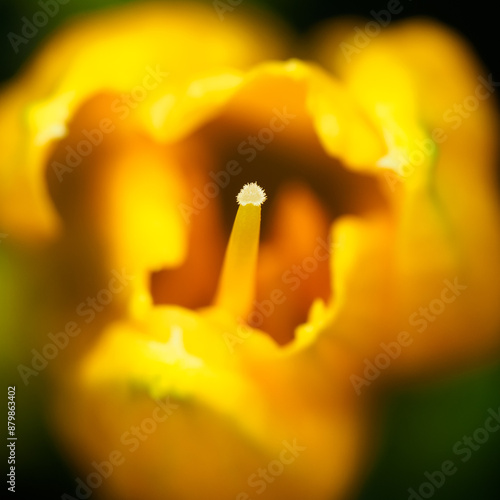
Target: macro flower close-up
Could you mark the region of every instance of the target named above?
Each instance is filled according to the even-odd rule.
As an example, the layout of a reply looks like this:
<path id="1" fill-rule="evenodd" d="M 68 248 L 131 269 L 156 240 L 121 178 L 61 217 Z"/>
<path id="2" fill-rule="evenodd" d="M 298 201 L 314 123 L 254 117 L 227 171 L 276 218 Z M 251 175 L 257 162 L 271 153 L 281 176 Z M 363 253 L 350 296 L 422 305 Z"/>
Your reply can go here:
<path id="1" fill-rule="evenodd" d="M 399 17 L 405 5 L 393 0 L 359 17 L 319 14 L 310 28 L 299 34 L 274 4 L 235 1 L 191 2 L 106 2 L 94 10 L 59 0 L 40 1 L 14 26 L 1 26 L 14 56 L 30 45 L 33 52 L 0 89 L 0 236 L 2 371 L 8 398 L 7 490 L 23 498 L 131 500 L 252 500 L 289 500 L 497 498 L 499 492 L 492 466 L 500 457 L 500 364 L 500 235 L 498 78 L 483 64 L 460 32 L 430 17 Z M 52 33 L 35 44 L 38 32 L 57 20 Z"/>

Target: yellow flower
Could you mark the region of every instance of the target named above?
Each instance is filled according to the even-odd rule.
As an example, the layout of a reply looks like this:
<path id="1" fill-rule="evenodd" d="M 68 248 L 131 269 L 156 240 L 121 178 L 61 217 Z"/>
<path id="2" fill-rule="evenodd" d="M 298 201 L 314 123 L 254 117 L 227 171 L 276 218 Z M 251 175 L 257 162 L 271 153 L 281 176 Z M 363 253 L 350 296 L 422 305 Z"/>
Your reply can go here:
<path id="1" fill-rule="evenodd" d="M 55 388 L 53 415 L 56 427 L 81 472 L 72 495 L 87 495 L 96 488 L 107 498 L 327 499 L 343 497 L 353 491 L 369 454 L 371 430 L 371 397 L 358 397 L 372 385 L 470 364 L 488 356 L 499 345 L 500 249 L 498 201 L 493 182 L 497 120 L 491 100 L 497 84 L 478 67 L 460 40 L 443 28 L 419 20 L 388 29 L 349 59 L 338 48 L 355 42 L 341 36 L 352 32 L 347 24 L 327 26 L 318 36 L 313 55 L 322 65 L 286 58 L 287 35 L 270 20 L 248 16 L 221 23 L 212 10 L 193 5 L 170 7 L 152 4 L 99 14 L 71 25 L 53 38 L 21 76 L 5 88 L 0 99 L 2 138 L 0 222 L 14 266 L 22 267 L 45 296 L 28 319 L 17 319 L 17 330 L 32 332 L 18 352 L 20 378 L 26 385 L 47 368 Z M 254 180 L 266 190 L 260 250 L 259 243 L 262 195 Z M 245 184 L 237 215 L 235 196 Z M 456 114 L 462 102 L 469 115 Z"/>

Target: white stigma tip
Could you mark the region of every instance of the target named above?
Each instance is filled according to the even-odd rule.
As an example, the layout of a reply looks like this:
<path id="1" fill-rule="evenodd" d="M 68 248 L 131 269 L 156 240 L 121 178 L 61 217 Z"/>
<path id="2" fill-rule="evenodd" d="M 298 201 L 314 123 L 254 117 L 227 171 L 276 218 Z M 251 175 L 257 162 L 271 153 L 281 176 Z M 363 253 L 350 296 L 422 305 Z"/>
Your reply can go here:
<path id="1" fill-rule="evenodd" d="M 256 206 L 260 206 L 266 200 L 266 196 L 265 192 L 258 184 L 254 182 L 245 184 L 237 196 L 237 201 L 239 205 L 243 205 L 252 204 Z"/>

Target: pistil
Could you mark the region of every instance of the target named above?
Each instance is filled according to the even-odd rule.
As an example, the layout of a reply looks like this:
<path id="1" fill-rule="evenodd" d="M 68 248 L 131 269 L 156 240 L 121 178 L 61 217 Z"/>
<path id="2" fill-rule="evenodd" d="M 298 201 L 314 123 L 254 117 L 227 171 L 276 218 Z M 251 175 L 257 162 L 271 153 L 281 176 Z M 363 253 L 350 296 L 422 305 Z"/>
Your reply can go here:
<path id="1" fill-rule="evenodd" d="M 237 317 L 245 317 L 250 311 L 255 297 L 257 264 L 260 232 L 261 206 L 267 197 L 264 191 L 257 183 L 249 183 L 242 188 L 237 197 L 239 206 L 226 252 L 215 302 L 216 306 L 224 309 Z"/>

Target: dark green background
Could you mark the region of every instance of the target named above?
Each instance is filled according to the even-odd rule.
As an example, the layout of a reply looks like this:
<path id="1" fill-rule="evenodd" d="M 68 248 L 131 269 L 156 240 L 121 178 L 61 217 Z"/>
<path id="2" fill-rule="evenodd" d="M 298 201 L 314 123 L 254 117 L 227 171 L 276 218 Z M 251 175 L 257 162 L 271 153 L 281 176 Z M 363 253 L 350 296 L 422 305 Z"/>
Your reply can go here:
<path id="1" fill-rule="evenodd" d="M 489 408 L 498 409 L 500 405 L 500 366 L 496 365 L 453 378 L 392 393 L 387 399 L 384 414 L 385 423 L 379 456 L 366 481 L 360 481 L 361 492 L 358 498 L 362 500 L 404 500 L 409 497 L 408 488 L 418 488 L 425 479 L 424 473 L 438 470 L 445 460 L 452 460 L 458 465 L 458 472 L 446 480 L 444 486 L 433 493 L 432 498 L 442 500 L 500 500 L 500 432 L 491 435 L 489 440 L 464 464 L 453 452 L 453 445 L 465 435 L 471 434 L 484 423 Z M 39 499 L 57 499 L 65 492 L 74 493 L 74 475 L 55 448 L 41 418 L 34 420 L 38 427 L 33 429 L 33 418 L 28 427 L 21 419 L 17 432 L 24 441 L 18 448 L 18 459 L 22 462 L 17 471 L 18 487 L 21 491 L 14 498 Z M 416 15 L 427 15 L 440 20 L 462 32 L 470 41 L 487 68 L 500 77 L 498 51 L 498 19 L 487 2 L 476 2 L 459 6 L 456 2 L 401 0 L 405 7 L 400 18 Z M 23 16 L 31 17 L 38 8 L 36 1 L 20 0 L 0 0 L 0 54 L 2 58 L 0 81 L 13 75 L 39 43 L 68 16 L 80 12 L 127 2 L 126 0 L 71 0 L 50 23 L 28 44 L 15 54 L 7 38 L 7 32 L 20 32 Z M 318 0 L 263 0 L 255 3 L 269 7 L 288 22 L 299 32 L 304 32 L 326 17 L 348 14 L 369 16 L 370 11 L 384 9 L 387 1 L 322 2 Z M 17 410 L 19 415 L 33 407 L 33 399 L 40 396 L 42 389 L 35 381 L 30 385 L 30 391 L 24 390 L 15 372 L 10 380 L 6 380 L 4 385 L 18 385 Z M 44 408 L 41 399 L 38 406 Z M 249 5 L 251 0 L 242 0 Z"/>

